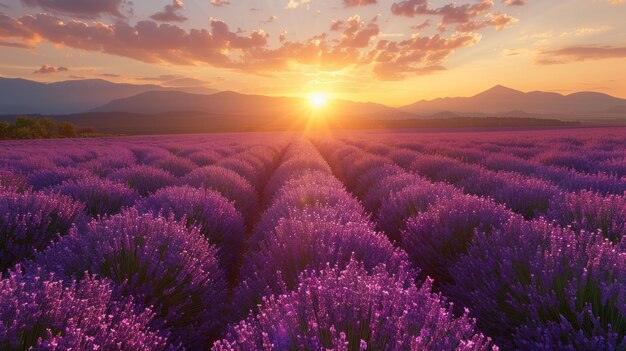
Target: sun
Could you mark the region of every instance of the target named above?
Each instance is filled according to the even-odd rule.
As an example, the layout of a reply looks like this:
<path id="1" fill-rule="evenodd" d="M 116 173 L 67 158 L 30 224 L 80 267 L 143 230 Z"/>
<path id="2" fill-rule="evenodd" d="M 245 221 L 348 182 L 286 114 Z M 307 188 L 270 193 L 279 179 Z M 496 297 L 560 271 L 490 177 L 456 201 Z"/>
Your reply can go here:
<path id="1" fill-rule="evenodd" d="M 322 108 L 327 105 L 328 101 L 328 94 L 321 92 L 315 92 L 310 94 L 309 99 L 312 107 L 318 109 Z"/>

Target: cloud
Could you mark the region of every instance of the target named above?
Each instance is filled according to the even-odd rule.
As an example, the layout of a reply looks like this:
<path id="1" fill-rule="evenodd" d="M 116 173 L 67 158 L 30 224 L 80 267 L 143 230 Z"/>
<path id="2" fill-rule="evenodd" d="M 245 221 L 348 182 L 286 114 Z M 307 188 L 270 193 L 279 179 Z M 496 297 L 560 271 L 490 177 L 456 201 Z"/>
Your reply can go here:
<path id="1" fill-rule="evenodd" d="M 362 21 L 358 14 L 347 19 L 342 33 L 341 40 L 338 46 L 345 48 L 363 48 L 367 47 L 372 39 L 377 36 L 380 32 L 379 26 L 376 23 L 376 17 L 368 23 Z"/>
<path id="2" fill-rule="evenodd" d="M 188 18 L 180 14 L 177 12 L 184 8 L 184 4 L 182 0 L 173 0 L 172 4 L 166 5 L 163 11 L 158 12 L 149 17 L 155 21 L 166 22 L 184 22 Z"/>
<path id="3" fill-rule="evenodd" d="M 50 74 L 63 72 L 67 72 L 69 70 L 65 67 L 61 66 L 57 67 L 46 64 L 44 64 L 41 68 L 33 72 L 35 74 Z"/>
<path id="4" fill-rule="evenodd" d="M 473 4 L 469 4 L 457 5 L 453 3 L 435 9 L 429 8 L 428 0 L 406 0 L 392 4 L 391 10 L 394 15 L 408 17 L 414 17 L 418 15 L 438 15 L 442 17 L 442 23 L 446 24 L 457 23 L 466 23 L 476 17 L 484 14 L 494 6 L 493 0 L 481 0 Z"/>
<path id="5" fill-rule="evenodd" d="M 266 20 L 259 21 L 261 22 L 259 23 L 266 24 L 270 24 L 274 22 L 278 19 L 278 17 L 274 15 L 272 15 Z"/>
<path id="6" fill-rule="evenodd" d="M 26 49 L 33 48 L 33 47 L 27 44 L 23 43 L 6 41 L 1 41 L 0 39 L 0 47 L 17 48 L 22 49 Z"/>
<path id="7" fill-rule="evenodd" d="M 626 47 L 600 46 L 574 46 L 553 50 L 549 50 L 541 52 L 537 61 L 540 64 L 559 64 L 579 61 L 607 59 L 612 58 L 626 58 Z"/>
<path id="8" fill-rule="evenodd" d="M 226 5 L 230 5 L 230 0 L 211 0 L 211 5 L 215 6 L 216 7 L 221 7 Z"/>
<path id="9" fill-rule="evenodd" d="M 305 7 L 308 9 L 310 5 L 310 0 L 289 0 L 288 4 L 286 5 L 286 9 L 295 9 L 301 7 Z"/>
<path id="10" fill-rule="evenodd" d="M 494 13 L 490 13 L 485 16 L 485 19 L 481 20 L 470 21 L 461 25 L 457 26 L 457 30 L 464 32 L 468 32 L 475 31 L 482 28 L 492 26 L 499 31 L 512 24 L 519 22 L 519 20 L 509 15 L 499 12 Z"/>
<path id="11" fill-rule="evenodd" d="M 473 33 L 456 33 L 450 37 L 446 38 L 438 34 L 431 36 L 414 36 L 410 39 L 397 42 L 383 40 L 379 41 L 375 48 L 371 50 L 363 61 L 373 65 L 373 72 L 378 79 L 385 80 L 403 80 L 409 75 L 422 75 L 444 70 L 443 62 L 457 49 L 472 46 L 481 39 L 480 35 Z"/>
<path id="12" fill-rule="evenodd" d="M 144 62 L 158 64 L 165 63 L 187 65 L 203 63 L 221 67 L 236 67 L 241 63 L 231 60 L 228 52 L 245 50 L 266 45 L 268 36 L 264 31 L 256 31 L 244 36 L 231 32 L 225 22 L 211 18 L 210 29 L 196 29 L 186 30 L 172 24 L 161 24 L 151 21 L 141 21 L 134 25 L 119 21 L 114 24 L 106 24 L 98 22 L 88 23 L 76 20 L 65 21 L 48 14 L 22 16 L 18 19 L 7 19 L 0 16 L 0 38 L 44 39 L 56 45 L 132 58 Z M 4 22 L 8 24 L 5 29 Z"/>
<path id="13" fill-rule="evenodd" d="M 507 6 L 522 6 L 527 5 L 528 1 L 529 0 L 502 0 L 502 3 Z"/>
<path id="14" fill-rule="evenodd" d="M 345 7 L 357 7 L 366 6 L 370 5 L 377 4 L 377 0 L 343 0 L 343 3 Z"/>
<path id="15" fill-rule="evenodd" d="M 431 24 L 430 20 L 425 20 L 425 21 L 416 25 L 411 26 L 411 29 L 418 31 L 425 28 L 429 27 Z"/>
<path id="16" fill-rule="evenodd" d="M 124 0 L 21 0 L 24 5 L 32 7 L 39 7 L 45 10 L 62 14 L 73 15 L 84 18 L 95 18 L 100 16 L 106 14 L 121 18 L 125 17 L 121 12 L 121 6 L 127 2 Z"/>

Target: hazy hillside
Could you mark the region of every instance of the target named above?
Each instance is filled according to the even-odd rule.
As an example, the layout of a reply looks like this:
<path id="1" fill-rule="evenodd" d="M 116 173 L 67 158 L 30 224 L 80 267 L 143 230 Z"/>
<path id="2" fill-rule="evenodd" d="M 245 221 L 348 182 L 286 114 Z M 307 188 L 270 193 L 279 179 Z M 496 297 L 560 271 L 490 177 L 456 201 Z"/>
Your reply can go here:
<path id="1" fill-rule="evenodd" d="M 502 86 L 496 86 L 488 90 L 470 97 L 441 98 L 433 100 L 424 100 L 402 107 L 401 110 L 420 115 L 430 115 L 446 111 L 458 114 L 471 115 L 487 114 L 520 117 L 526 117 L 530 115 L 540 115 L 576 118 L 593 116 L 599 114 L 626 115 L 626 100 L 595 92 L 581 92 L 568 95 L 563 95 L 556 93 L 535 91 L 526 93 Z"/>
<path id="2" fill-rule="evenodd" d="M 146 91 L 163 90 L 174 90 L 200 92 L 208 95 L 217 91 L 205 88 L 166 88 L 151 84 L 142 85 L 126 84 L 120 84 L 98 79 L 64 81 L 46 84 L 22 79 L 0 78 L 0 114 L 67 114 L 84 112 L 105 104 L 112 100 L 132 96 Z"/>
<path id="3" fill-rule="evenodd" d="M 174 112 L 185 112 L 189 111 L 221 115 L 248 115 L 261 117 L 294 116 L 302 116 L 312 112 L 309 101 L 302 98 L 261 96 L 262 95 L 247 95 L 229 91 L 208 95 L 192 94 L 180 92 L 158 92 L 152 91 L 121 99 L 114 100 L 90 112 L 120 112 L 146 114 L 156 114 Z M 376 119 L 398 119 L 415 117 L 410 114 L 380 104 L 355 102 L 340 100 L 331 100 L 322 112 L 336 116 L 369 116 L 376 115 Z"/>

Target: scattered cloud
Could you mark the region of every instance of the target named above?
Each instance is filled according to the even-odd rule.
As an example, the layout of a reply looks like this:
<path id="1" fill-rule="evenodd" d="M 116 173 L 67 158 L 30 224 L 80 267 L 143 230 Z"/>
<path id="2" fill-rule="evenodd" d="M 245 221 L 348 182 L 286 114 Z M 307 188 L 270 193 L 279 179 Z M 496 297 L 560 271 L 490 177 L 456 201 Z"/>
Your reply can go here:
<path id="1" fill-rule="evenodd" d="M 480 20 L 473 20 L 458 26 L 457 30 L 464 32 L 469 32 L 478 30 L 482 28 L 492 26 L 499 31 L 512 24 L 519 22 L 519 20 L 509 15 L 499 12 L 487 14 L 484 19 Z"/>
<path id="2" fill-rule="evenodd" d="M 612 58 L 626 58 L 626 47 L 602 46 L 574 46 L 553 50 L 542 51 L 536 63 L 543 64 L 559 64 L 579 61 L 607 59 Z"/>
<path id="3" fill-rule="evenodd" d="M 492 26 L 498 30 L 500 30 L 511 24 L 518 22 L 517 19 L 507 14 L 500 12 L 493 13 L 489 12 L 494 6 L 493 0 L 479 0 L 472 4 L 457 5 L 456 3 L 450 3 L 438 8 L 431 8 L 428 0 L 405 0 L 392 4 L 391 9 L 392 13 L 397 16 L 410 17 L 415 17 L 421 15 L 435 15 L 441 17 L 441 21 L 438 25 L 439 32 L 446 32 L 448 25 L 456 25 L 457 30 L 463 32 L 469 32 Z M 426 26 L 428 25 L 425 21 L 422 25 Z"/>
<path id="4" fill-rule="evenodd" d="M 357 7 L 366 6 L 370 5 L 377 4 L 377 0 L 343 0 L 343 3 L 345 7 Z"/>
<path id="5" fill-rule="evenodd" d="M 67 72 L 69 70 L 65 67 L 59 66 L 60 67 L 51 66 L 53 65 L 44 64 L 42 67 L 32 73 L 37 74 L 50 74 L 63 72 Z"/>
<path id="6" fill-rule="evenodd" d="M 274 22 L 278 19 L 278 17 L 274 15 L 273 15 L 268 18 L 268 19 L 260 21 L 260 23 L 265 24 L 270 24 Z"/>
<path id="7" fill-rule="evenodd" d="M 502 0 L 502 3 L 507 6 L 522 6 L 527 5 L 528 1 L 529 0 Z"/>
<path id="8" fill-rule="evenodd" d="M 264 32 L 259 30 L 243 36 L 230 31 L 228 25 L 221 20 L 211 19 L 209 29 L 196 29 L 186 30 L 175 25 L 158 23 L 151 21 L 140 21 L 134 25 L 119 21 L 114 24 L 106 24 L 98 22 L 88 23 L 76 20 L 66 22 L 50 14 L 25 15 L 17 19 L 3 18 L 0 14 L 0 39 L 7 38 L 42 39 L 61 46 L 99 52 L 132 58 L 143 62 L 159 64 L 165 63 L 187 65 L 203 63 L 221 67 L 237 68 L 241 63 L 232 61 L 228 51 L 239 51 L 266 46 L 268 35 Z"/>
<path id="9" fill-rule="evenodd" d="M 447 38 L 438 34 L 431 36 L 423 36 L 415 35 L 410 39 L 397 42 L 385 40 L 379 41 L 363 60 L 364 63 L 373 64 L 373 72 L 380 80 L 401 80 L 410 75 L 423 75 L 445 70 L 443 63 L 455 50 L 465 47 L 473 46 L 481 39 L 480 35 L 473 33 L 457 33 Z"/>
<path id="10" fill-rule="evenodd" d="M 428 27 L 431 25 L 431 21 L 430 20 L 426 20 L 416 25 L 411 26 L 411 29 L 414 30 L 418 31 Z"/>
<path id="11" fill-rule="evenodd" d="M 184 4 L 182 0 L 173 0 L 172 4 L 169 4 L 164 7 L 163 11 L 158 12 L 149 17 L 155 21 L 164 22 L 184 22 L 188 18 L 179 13 L 180 10 L 184 9 Z"/>
<path id="12" fill-rule="evenodd" d="M 293 9 L 300 8 L 304 7 L 308 9 L 310 5 L 310 0 L 289 0 L 288 4 L 286 5 L 286 9 Z"/>
<path id="13" fill-rule="evenodd" d="M 230 5 L 230 0 L 211 0 L 211 5 L 215 6 L 216 7 L 221 7 L 226 5 Z"/>
<path id="14" fill-rule="evenodd" d="M 121 18 L 125 17 L 122 13 L 122 7 L 126 2 L 126 0 L 21 0 L 22 4 L 32 7 L 39 7 L 47 11 L 57 13 L 77 16 L 83 18 L 96 18 L 102 15 L 107 14 L 112 16 Z"/>
<path id="15" fill-rule="evenodd" d="M 0 47 L 16 48 L 23 49 L 28 49 L 33 47 L 27 44 L 18 42 L 2 41 L 0 39 Z"/>

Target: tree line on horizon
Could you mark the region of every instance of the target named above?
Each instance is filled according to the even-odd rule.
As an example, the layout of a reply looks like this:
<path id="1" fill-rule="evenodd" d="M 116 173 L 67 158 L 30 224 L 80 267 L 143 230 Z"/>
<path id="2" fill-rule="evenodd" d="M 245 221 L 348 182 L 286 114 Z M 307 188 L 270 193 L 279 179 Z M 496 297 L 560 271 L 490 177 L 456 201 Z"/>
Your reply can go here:
<path id="1" fill-rule="evenodd" d="M 45 117 L 41 118 L 24 116 L 18 116 L 13 123 L 4 121 L 0 121 L 0 140 L 21 139 L 37 139 L 60 138 L 76 138 L 93 132 L 93 130 L 84 130 L 76 125 L 66 121 L 56 121 L 49 117 Z"/>

